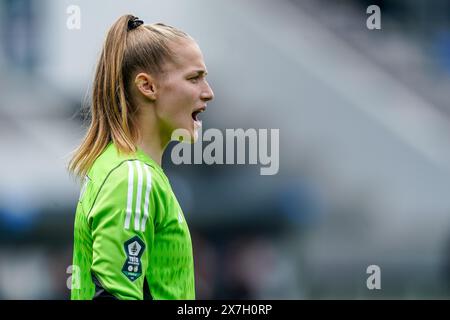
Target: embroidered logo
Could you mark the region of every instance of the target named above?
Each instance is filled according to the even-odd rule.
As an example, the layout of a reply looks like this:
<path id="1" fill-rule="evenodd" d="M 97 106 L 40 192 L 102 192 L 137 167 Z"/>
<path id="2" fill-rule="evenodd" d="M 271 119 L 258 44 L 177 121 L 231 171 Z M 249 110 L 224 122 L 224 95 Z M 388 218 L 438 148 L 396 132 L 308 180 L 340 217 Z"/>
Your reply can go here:
<path id="1" fill-rule="evenodd" d="M 142 272 L 142 268 L 141 257 L 145 249 L 145 245 L 143 241 L 137 236 L 135 236 L 124 243 L 124 247 L 127 257 L 124 265 L 122 271 L 129 280 L 134 281 L 141 276 Z"/>

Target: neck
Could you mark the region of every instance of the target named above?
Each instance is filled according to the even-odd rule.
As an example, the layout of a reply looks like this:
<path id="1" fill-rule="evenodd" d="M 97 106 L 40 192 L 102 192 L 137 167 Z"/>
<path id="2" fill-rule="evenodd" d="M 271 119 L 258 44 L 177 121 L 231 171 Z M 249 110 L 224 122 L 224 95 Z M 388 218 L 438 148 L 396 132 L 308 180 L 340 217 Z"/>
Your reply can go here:
<path id="1" fill-rule="evenodd" d="M 157 163 L 161 166 L 162 159 L 163 153 L 170 139 L 167 139 L 158 127 L 156 119 L 153 115 L 148 114 L 146 115 L 142 115 L 139 120 L 140 136 L 137 146 Z"/>

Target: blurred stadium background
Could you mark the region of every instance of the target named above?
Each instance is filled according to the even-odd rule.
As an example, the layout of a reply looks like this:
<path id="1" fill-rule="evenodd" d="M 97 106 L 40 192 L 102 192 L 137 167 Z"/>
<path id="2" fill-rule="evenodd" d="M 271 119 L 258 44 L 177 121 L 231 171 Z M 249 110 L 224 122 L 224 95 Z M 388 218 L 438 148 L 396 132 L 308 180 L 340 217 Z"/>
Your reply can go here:
<path id="1" fill-rule="evenodd" d="M 67 283 L 72 256 L 73 219 L 80 186 L 66 173 L 65 164 L 85 131 L 79 109 L 86 104 L 95 63 L 107 28 L 123 13 L 133 13 L 149 22 L 165 22 L 186 30 L 197 40 L 203 51 L 216 97 L 204 117 L 204 128 L 280 128 L 280 172 L 273 176 L 261 176 L 257 165 L 175 165 L 170 162 L 170 149 L 166 153 L 164 165 L 189 222 L 194 245 L 198 299 L 311 299 L 450 298 L 450 3 L 446 0 L 355 0 L 351 1 L 297 0 L 174 1 L 0 0 L 0 299 L 68 299 Z M 366 29 L 366 7 L 372 4 L 380 5 L 382 30 Z M 373 264 L 381 267 L 381 290 L 368 290 L 366 267 Z M 69 5 L 78 5 L 81 11 L 81 29 L 69 30 L 66 26 Z"/>

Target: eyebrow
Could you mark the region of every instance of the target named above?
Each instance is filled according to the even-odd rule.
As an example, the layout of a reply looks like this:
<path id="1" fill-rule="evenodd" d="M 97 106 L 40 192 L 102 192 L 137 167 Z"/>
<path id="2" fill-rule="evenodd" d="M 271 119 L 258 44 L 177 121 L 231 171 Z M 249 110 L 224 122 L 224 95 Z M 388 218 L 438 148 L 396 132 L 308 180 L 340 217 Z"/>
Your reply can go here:
<path id="1" fill-rule="evenodd" d="M 192 73 L 195 73 L 197 75 L 203 75 L 205 76 L 209 73 L 205 70 L 201 69 L 199 70 L 193 70 Z"/>

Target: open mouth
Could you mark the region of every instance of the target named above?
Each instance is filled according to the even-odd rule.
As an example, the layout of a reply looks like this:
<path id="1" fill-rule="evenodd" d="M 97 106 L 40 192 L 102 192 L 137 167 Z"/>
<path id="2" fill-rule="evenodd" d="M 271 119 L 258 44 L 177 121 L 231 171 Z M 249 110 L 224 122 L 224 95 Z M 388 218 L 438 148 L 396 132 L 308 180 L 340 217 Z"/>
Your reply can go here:
<path id="1" fill-rule="evenodd" d="M 192 119 L 196 122 L 200 122 L 201 120 L 199 118 L 199 114 L 205 111 L 205 108 L 202 108 L 197 110 L 192 113 Z"/>
<path id="2" fill-rule="evenodd" d="M 192 117 L 194 121 L 199 121 L 199 120 L 198 116 L 200 112 L 198 111 L 196 111 L 192 113 Z"/>

